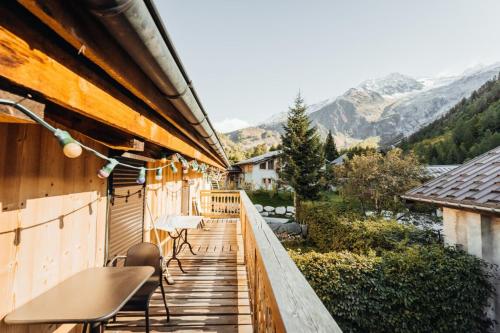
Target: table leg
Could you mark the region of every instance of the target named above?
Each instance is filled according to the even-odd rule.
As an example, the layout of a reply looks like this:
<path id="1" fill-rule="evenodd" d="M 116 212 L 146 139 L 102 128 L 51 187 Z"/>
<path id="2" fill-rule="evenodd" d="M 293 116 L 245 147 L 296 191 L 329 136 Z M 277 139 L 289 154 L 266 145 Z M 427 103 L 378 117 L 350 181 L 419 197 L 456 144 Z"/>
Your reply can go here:
<path id="1" fill-rule="evenodd" d="M 185 273 L 187 272 L 183 270 L 181 262 L 177 256 L 177 255 L 180 251 L 180 248 L 178 248 L 177 241 L 177 240 L 180 236 L 182 234 L 182 230 L 176 237 L 173 237 L 169 231 L 169 236 L 173 239 L 173 243 L 172 256 L 167 262 L 166 264 L 167 268 L 168 266 L 172 260 L 176 260 L 180 269 L 183 273 Z"/>
<path id="2" fill-rule="evenodd" d="M 90 323 L 90 333 L 101 333 L 102 331 L 102 326 L 100 322 L 95 322 L 97 323 Z"/>
<path id="3" fill-rule="evenodd" d="M 182 246 L 187 245 L 188 245 L 189 251 L 190 249 L 191 254 L 195 255 L 197 254 L 193 252 L 192 245 L 189 243 L 188 238 L 188 229 L 183 229 L 181 232 L 181 236 L 182 242 L 179 247 L 179 253 L 182 249 Z M 182 237 L 182 231 L 184 231 L 184 237 Z"/>

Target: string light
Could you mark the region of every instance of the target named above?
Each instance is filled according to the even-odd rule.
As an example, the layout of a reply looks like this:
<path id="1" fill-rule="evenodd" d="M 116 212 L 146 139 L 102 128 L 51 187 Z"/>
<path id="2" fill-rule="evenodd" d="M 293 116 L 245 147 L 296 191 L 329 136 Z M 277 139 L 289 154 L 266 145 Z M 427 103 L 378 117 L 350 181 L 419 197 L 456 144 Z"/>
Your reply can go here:
<path id="1" fill-rule="evenodd" d="M 183 158 L 180 154 L 176 153 L 177 158 L 179 159 L 182 165 L 182 168 L 183 174 L 188 174 L 189 164 L 186 159 Z"/>
<path id="2" fill-rule="evenodd" d="M 197 161 L 193 159 L 190 164 L 182 155 L 176 153 L 171 156 L 170 164 L 165 164 L 168 162 L 166 154 L 162 152 L 160 161 L 165 165 L 154 168 L 150 168 L 140 167 L 124 163 L 109 157 L 92 148 L 87 146 L 73 138 L 67 131 L 56 128 L 27 108 L 19 103 L 26 98 L 24 98 L 17 102 L 6 99 L 0 99 L 0 105 L 5 105 L 16 108 L 27 116 L 53 133 L 62 147 L 64 155 L 70 158 L 75 158 L 81 155 L 84 149 L 107 161 L 107 164 L 102 167 L 98 172 L 98 178 L 107 178 L 112 172 L 117 165 L 139 170 L 139 175 L 136 181 L 140 184 L 145 184 L 146 171 L 155 171 L 155 179 L 162 180 L 162 168 L 170 166 L 174 174 L 178 171 L 175 163 L 182 162 L 183 173 L 187 173 L 190 166 L 195 171 L 199 171 L 204 173 L 213 171 L 213 167 L 209 167 L 203 162 L 200 166 Z"/>
<path id="3" fill-rule="evenodd" d="M 191 163 L 191 167 L 194 171 L 198 171 L 198 166 L 199 168 L 198 164 L 196 160 L 192 160 Z"/>
<path id="4" fill-rule="evenodd" d="M 143 167 L 141 167 L 136 181 L 139 184 L 144 184 L 146 180 L 146 169 Z"/>
<path id="5" fill-rule="evenodd" d="M 163 152 L 162 151 L 161 156 L 160 162 L 164 164 L 167 163 L 167 157 L 165 152 Z"/>
<path id="6" fill-rule="evenodd" d="M 66 131 L 58 129 L 56 129 L 54 133 L 55 136 L 58 140 L 60 144 L 63 148 L 63 154 L 69 158 L 75 158 L 81 155 L 82 151 L 82 147 L 78 144 L 76 140 L 72 138 L 70 134 Z"/>
<path id="7" fill-rule="evenodd" d="M 164 169 L 157 169 L 155 175 L 155 180 L 160 181 L 162 180 L 162 170 Z"/>
<path id="8" fill-rule="evenodd" d="M 105 178 L 109 177 L 109 176 L 113 170 L 119 163 L 116 159 L 108 159 L 108 163 L 99 170 L 98 175 L 99 178 Z"/>
<path id="9" fill-rule="evenodd" d="M 176 168 L 174 160 L 171 160 L 170 165 L 171 168 L 173 173 L 177 173 L 177 168 Z"/>

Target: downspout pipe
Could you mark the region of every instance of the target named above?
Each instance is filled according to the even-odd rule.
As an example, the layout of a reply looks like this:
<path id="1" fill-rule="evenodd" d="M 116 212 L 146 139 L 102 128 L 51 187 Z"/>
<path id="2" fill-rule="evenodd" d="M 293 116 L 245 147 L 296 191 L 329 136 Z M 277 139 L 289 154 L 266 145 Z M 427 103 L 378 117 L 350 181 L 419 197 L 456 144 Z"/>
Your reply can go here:
<path id="1" fill-rule="evenodd" d="M 187 76 L 168 36 L 165 30 L 163 36 L 153 16 L 157 14 L 155 9 L 151 14 L 150 9 L 155 7 L 148 1 L 149 8 L 143 0 L 85 0 L 86 5 L 92 13 L 106 28 L 117 41 L 154 83 L 163 94 L 187 120 L 220 157 L 226 165 L 230 165 L 221 143 L 200 102 L 198 97 Z M 167 44 L 171 45 L 171 50 Z"/>

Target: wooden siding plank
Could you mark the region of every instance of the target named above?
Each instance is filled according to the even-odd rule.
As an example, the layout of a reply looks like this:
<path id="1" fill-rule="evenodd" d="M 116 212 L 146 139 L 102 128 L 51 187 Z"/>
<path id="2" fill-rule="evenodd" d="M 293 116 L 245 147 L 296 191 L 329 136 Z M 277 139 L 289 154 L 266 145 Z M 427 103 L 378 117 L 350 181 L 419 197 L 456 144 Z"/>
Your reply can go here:
<path id="1" fill-rule="evenodd" d="M 0 124 L 0 235 L 0 318 L 55 285 L 69 276 L 85 268 L 102 265 L 105 229 L 106 193 L 106 182 L 98 178 L 96 172 L 101 166 L 102 160 L 92 154 L 77 159 L 71 160 L 64 156 L 57 140 L 48 132 L 39 126 L 28 124 Z M 0 332 L 24 333 L 29 332 L 67 332 L 74 329 L 75 325 L 7 325 L 0 321 Z M 107 149 L 84 137 L 70 130 L 72 135 L 103 154 L 107 154 Z M 21 227 L 17 243 L 15 229 Z"/>

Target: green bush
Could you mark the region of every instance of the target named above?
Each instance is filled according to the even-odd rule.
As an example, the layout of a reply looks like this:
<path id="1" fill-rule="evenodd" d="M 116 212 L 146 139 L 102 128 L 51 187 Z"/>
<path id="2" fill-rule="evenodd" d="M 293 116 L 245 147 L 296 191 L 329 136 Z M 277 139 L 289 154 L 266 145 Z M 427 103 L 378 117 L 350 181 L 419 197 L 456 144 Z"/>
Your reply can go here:
<path id="1" fill-rule="evenodd" d="M 489 281 L 491 277 L 487 272 L 488 265 L 483 261 L 462 251 L 437 245 L 414 245 L 398 251 L 385 251 L 379 257 L 373 254 L 363 255 L 346 252 L 332 252 L 326 253 L 289 251 L 292 257 L 317 294 L 345 332 L 416 332 L 484 332 L 491 328 L 492 322 L 486 318 L 484 311 L 493 292 L 493 288 Z"/>
<path id="2" fill-rule="evenodd" d="M 347 208 L 329 203 L 307 203 L 302 206 L 300 217 L 308 224 L 308 240 L 318 247 L 319 251 L 341 251 L 345 250 L 354 252 L 360 254 L 364 254 L 374 251 L 378 253 L 385 250 L 393 250 L 413 244 L 431 244 L 437 241 L 437 235 L 431 231 L 423 230 L 418 229 L 412 226 L 399 224 L 395 221 L 387 221 L 383 219 L 370 218 L 362 217 L 359 213 L 354 213 Z"/>

